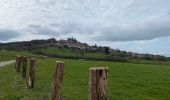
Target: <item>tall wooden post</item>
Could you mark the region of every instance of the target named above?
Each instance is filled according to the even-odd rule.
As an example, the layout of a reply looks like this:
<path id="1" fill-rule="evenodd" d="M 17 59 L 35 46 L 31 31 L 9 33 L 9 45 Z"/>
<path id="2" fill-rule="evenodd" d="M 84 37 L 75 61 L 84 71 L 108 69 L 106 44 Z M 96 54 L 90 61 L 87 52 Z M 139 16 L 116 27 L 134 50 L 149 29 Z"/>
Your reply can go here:
<path id="1" fill-rule="evenodd" d="M 16 71 L 19 72 L 20 72 L 22 60 L 22 57 L 21 56 L 17 56 L 16 59 Z"/>
<path id="2" fill-rule="evenodd" d="M 22 78 L 26 78 L 26 74 L 27 64 L 27 57 L 25 56 L 24 55 L 23 59 L 22 63 L 23 61 L 22 68 Z"/>
<path id="3" fill-rule="evenodd" d="M 54 75 L 54 77 L 52 85 L 52 98 L 50 99 L 55 100 L 61 100 L 62 99 L 61 94 L 61 90 L 63 78 L 64 70 L 64 62 L 59 61 L 55 62 L 57 63 L 56 69 Z"/>
<path id="4" fill-rule="evenodd" d="M 89 71 L 89 100 L 108 100 L 107 87 L 107 80 L 108 76 L 107 78 L 108 71 L 108 67 L 100 67 L 98 68 L 90 68 Z"/>
<path id="5" fill-rule="evenodd" d="M 29 89 L 30 88 L 34 88 L 35 74 L 35 65 L 36 59 L 35 58 L 31 58 L 30 61 L 29 75 L 28 84 Z"/>

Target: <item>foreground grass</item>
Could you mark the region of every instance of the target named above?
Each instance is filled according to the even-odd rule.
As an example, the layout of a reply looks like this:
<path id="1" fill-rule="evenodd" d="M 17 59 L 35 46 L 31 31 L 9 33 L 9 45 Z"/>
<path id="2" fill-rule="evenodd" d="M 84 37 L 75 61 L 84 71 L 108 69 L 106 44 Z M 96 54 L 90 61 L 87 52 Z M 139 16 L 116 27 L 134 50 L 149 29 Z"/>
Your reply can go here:
<path id="1" fill-rule="evenodd" d="M 12 65 L 0 68 L 0 100 L 50 100 L 51 93 L 51 87 L 53 75 L 55 68 L 55 60 L 61 60 L 65 62 L 64 82 L 63 83 L 62 93 L 64 100 L 88 100 L 88 69 L 91 67 L 109 66 L 109 78 L 108 82 L 109 96 L 109 100 L 170 100 L 170 67 L 165 65 L 137 64 L 122 63 L 108 62 L 86 61 L 71 60 L 59 59 L 49 59 L 47 60 L 38 60 L 36 66 L 36 74 L 35 89 L 27 89 L 25 81 L 21 78 L 20 74 L 16 74 L 14 69 L 14 65 Z"/>

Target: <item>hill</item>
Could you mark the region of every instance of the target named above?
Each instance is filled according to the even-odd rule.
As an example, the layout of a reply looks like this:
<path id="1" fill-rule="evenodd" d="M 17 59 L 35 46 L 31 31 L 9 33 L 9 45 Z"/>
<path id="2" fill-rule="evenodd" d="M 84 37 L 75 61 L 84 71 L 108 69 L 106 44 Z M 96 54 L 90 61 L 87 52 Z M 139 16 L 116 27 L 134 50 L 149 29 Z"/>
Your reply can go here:
<path id="1" fill-rule="evenodd" d="M 166 57 L 161 55 L 143 54 L 138 54 L 140 53 L 122 51 L 118 49 L 111 49 L 110 47 L 104 46 L 90 45 L 89 45 L 86 43 L 82 43 L 73 38 L 69 38 L 65 40 L 57 40 L 53 38 L 50 39 L 44 40 L 36 40 L 28 41 L 16 42 L 4 43 L 0 44 L 0 50 L 7 50 L 24 51 L 28 51 L 33 53 L 46 55 L 48 56 L 57 57 L 77 59 L 82 59 L 101 60 L 105 60 L 109 61 L 116 60 L 126 61 L 130 59 L 138 59 L 153 60 L 164 61 L 168 59 Z"/>

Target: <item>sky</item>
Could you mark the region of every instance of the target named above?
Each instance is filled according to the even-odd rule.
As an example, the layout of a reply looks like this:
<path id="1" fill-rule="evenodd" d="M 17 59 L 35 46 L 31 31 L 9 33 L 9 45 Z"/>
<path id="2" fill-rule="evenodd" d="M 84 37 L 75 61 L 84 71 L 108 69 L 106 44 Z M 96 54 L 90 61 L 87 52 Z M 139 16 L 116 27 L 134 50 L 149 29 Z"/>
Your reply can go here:
<path id="1" fill-rule="evenodd" d="M 27 40 L 40 39 L 56 38 L 57 39 L 65 39 L 71 37 L 73 37 L 82 42 L 85 42 L 91 44 L 95 44 L 105 46 L 109 46 L 114 49 L 114 48 L 118 48 L 121 50 L 131 51 L 141 53 L 146 53 L 159 54 L 167 56 L 170 56 L 170 6 L 170 0 L 0 0 L 0 42 L 23 41 Z"/>

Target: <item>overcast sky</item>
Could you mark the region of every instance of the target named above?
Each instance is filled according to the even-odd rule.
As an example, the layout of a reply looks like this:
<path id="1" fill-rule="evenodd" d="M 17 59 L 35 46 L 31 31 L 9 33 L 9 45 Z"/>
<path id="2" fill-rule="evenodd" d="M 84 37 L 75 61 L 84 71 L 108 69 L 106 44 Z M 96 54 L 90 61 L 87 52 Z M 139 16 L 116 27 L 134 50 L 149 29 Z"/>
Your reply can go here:
<path id="1" fill-rule="evenodd" d="M 170 0 L 0 0 L 0 42 L 19 41 L 25 40 L 40 39 L 45 39 L 53 37 L 57 39 L 61 38 L 65 39 L 69 37 L 74 37 L 80 41 L 85 42 L 92 44 L 104 45 L 109 46 L 113 48 L 118 48 L 122 50 L 133 51 L 141 53 L 147 53 L 160 54 L 170 56 Z"/>

